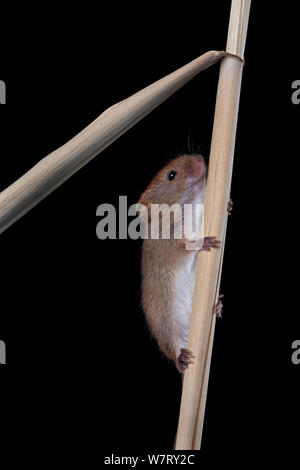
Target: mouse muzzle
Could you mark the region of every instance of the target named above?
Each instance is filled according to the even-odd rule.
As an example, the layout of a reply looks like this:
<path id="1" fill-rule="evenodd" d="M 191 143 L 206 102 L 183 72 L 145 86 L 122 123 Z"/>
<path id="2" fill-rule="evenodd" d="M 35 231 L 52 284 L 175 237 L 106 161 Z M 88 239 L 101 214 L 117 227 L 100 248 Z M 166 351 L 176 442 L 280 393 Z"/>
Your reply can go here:
<path id="1" fill-rule="evenodd" d="M 192 184 L 200 184 L 200 183 L 205 181 L 206 177 L 206 165 L 204 159 L 201 155 L 195 155 L 191 156 L 191 161 L 188 168 L 188 174 L 191 179 Z"/>

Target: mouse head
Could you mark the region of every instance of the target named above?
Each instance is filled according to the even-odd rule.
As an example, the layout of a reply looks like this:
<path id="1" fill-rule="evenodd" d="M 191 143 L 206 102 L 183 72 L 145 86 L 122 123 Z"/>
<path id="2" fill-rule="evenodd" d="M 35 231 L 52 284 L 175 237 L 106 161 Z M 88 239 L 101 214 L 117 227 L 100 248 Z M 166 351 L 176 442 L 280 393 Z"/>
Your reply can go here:
<path id="1" fill-rule="evenodd" d="M 148 206 L 151 204 L 167 204 L 171 205 L 175 203 L 183 204 L 192 203 L 200 194 L 204 194 L 206 179 L 206 165 L 202 156 L 197 154 L 192 155 L 182 155 L 172 160 L 163 168 L 156 175 L 140 198 L 139 203 Z"/>

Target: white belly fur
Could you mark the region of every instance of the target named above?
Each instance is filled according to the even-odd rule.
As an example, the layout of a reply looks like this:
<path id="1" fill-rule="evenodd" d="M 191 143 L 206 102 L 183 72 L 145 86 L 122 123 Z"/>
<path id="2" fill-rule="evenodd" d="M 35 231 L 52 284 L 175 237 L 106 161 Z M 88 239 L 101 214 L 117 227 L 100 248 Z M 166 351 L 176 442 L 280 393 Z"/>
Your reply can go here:
<path id="1" fill-rule="evenodd" d="M 179 354 L 181 348 L 187 348 L 190 324 L 195 278 L 198 251 L 189 251 L 183 258 L 177 268 L 175 280 L 175 285 L 173 317 L 178 335 L 178 339 L 179 343 L 177 347 L 180 349 L 176 352 Z M 204 204 L 205 188 L 204 186 L 201 191 L 195 195 L 193 204 Z M 185 224 L 185 228 L 189 232 L 188 224 Z M 185 237 L 189 238 L 189 233 L 185 233 Z M 201 222 L 204 223 L 203 216 Z"/>
<path id="2" fill-rule="evenodd" d="M 173 312 L 176 329 L 179 335 L 180 349 L 187 347 L 190 323 L 195 276 L 197 255 L 197 252 L 190 252 L 183 260 L 179 266 L 176 274 L 175 283 L 174 308 Z"/>

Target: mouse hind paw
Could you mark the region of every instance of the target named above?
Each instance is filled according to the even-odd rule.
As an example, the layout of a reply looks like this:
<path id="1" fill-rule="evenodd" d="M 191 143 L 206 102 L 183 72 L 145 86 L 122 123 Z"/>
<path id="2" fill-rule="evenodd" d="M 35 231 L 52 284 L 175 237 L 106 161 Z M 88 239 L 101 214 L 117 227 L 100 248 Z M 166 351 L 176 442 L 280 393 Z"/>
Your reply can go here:
<path id="1" fill-rule="evenodd" d="M 187 369 L 189 365 L 193 363 L 193 360 L 195 357 L 191 351 L 187 349 L 183 348 L 182 347 L 180 354 L 177 359 L 176 364 L 178 370 L 182 373 Z"/>
<path id="2" fill-rule="evenodd" d="M 214 309 L 214 313 L 216 313 L 217 318 L 222 318 L 223 304 L 222 300 L 224 296 L 224 295 L 220 294 L 218 298 L 218 302 L 216 304 Z"/>

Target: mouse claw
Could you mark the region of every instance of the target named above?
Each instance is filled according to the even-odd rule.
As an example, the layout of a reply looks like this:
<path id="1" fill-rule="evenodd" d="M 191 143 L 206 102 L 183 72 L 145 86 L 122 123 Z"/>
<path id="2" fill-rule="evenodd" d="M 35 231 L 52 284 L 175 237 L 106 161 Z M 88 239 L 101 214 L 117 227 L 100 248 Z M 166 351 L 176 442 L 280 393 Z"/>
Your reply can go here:
<path id="1" fill-rule="evenodd" d="M 183 348 L 182 348 L 179 356 L 177 360 L 177 364 L 176 365 L 179 372 L 184 373 L 184 372 L 188 367 L 191 364 L 193 364 L 193 360 L 195 357 L 191 351 L 187 349 Z"/>

